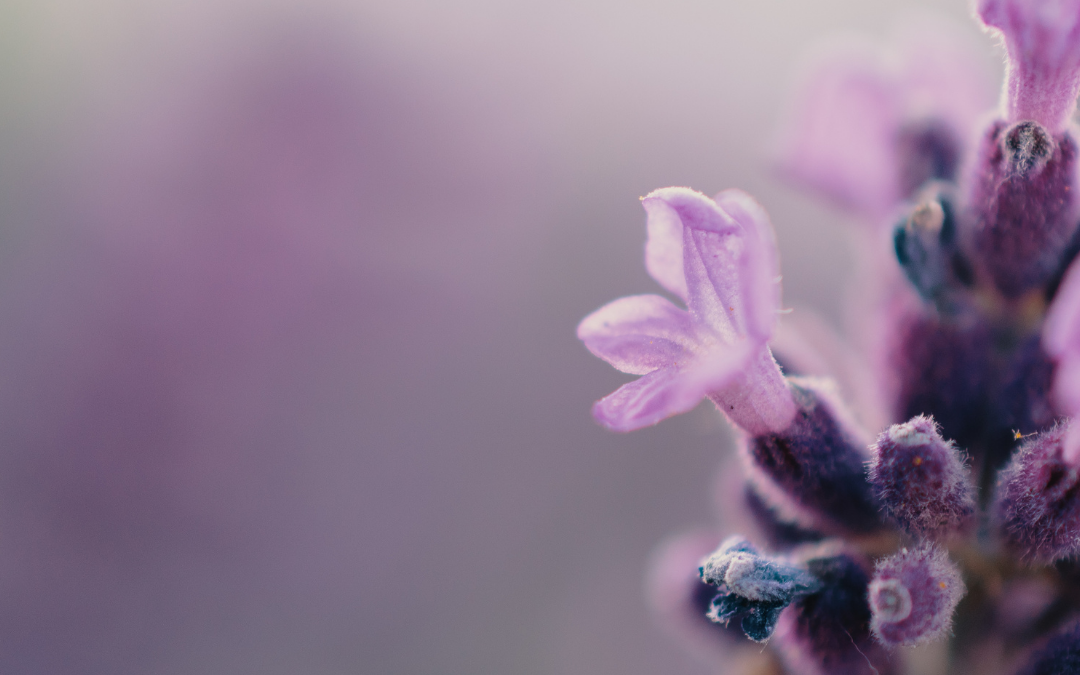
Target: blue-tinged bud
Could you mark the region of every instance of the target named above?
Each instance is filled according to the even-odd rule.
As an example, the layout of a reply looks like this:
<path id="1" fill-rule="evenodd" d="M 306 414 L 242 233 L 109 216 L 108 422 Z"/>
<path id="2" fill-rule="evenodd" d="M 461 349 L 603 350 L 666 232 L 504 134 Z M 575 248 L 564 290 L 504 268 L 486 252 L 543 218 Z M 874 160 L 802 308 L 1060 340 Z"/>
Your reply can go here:
<path id="1" fill-rule="evenodd" d="M 770 636 L 780 613 L 795 597 L 820 589 L 820 582 L 805 569 L 777 559 L 763 556 L 745 539 L 737 536 L 725 540 L 717 550 L 705 560 L 699 568 L 700 579 L 722 591 L 713 599 L 707 615 L 712 621 L 726 625 L 733 619 L 739 618 L 744 632 L 751 640 L 764 641 Z"/>
<path id="2" fill-rule="evenodd" d="M 869 533 L 882 527 L 878 506 L 865 475 L 865 443 L 836 398 L 823 382 L 807 378 L 789 378 L 798 411 L 792 423 L 783 431 L 746 439 L 743 448 L 750 480 L 756 492 L 783 519 L 809 528 L 830 532 Z"/>
<path id="3" fill-rule="evenodd" d="M 966 591 L 960 572 L 945 552 L 929 545 L 913 551 L 904 550 L 877 563 L 874 577 L 869 586 L 869 601 L 872 614 L 872 630 L 879 640 L 888 646 L 902 646 L 926 643 L 942 637 L 949 629 L 955 607 Z"/>
<path id="4" fill-rule="evenodd" d="M 1061 258 L 1072 238 L 1077 227 L 1075 193 L 1077 145 L 1067 130 L 1055 136 L 1032 119 L 1010 125 L 1000 121 L 991 126 L 984 137 L 977 164 L 978 170 L 967 208 L 968 235 L 977 263 L 986 273 L 1000 292 L 1008 298 L 1016 298 L 1031 290 L 1045 285 L 1060 268 Z"/>
<path id="5" fill-rule="evenodd" d="M 719 587 L 725 587 L 730 592 L 753 601 L 780 601 L 789 602 L 794 595 L 813 591 L 819 587 L 817 580 L 805 570 L 794 565 L 760 555 L 748 541 L 737 536 L 727 539 L 702 565 L 699 570 L 702 580 Z"/>
<path id="6" fill-rule="evenodd" d="M 847 554 L 808 560 L 807 567 L 823 584 L 819 592 L 799 598 L 781 615 L 772 643 L 778 650 L 788 672 L 794 675 L 885 675 L 896 671 L 883 647 L 874 641 L 870 627 L 871 614 L 867 599 L 869 578 L 866 571 L 858 561 Z"/>
<path id="7" fill-rule="evenodd" d="M 1009 464 L 1000 472 L 993 510 L 995 523 L 1006 547 L 1022 558 L 1030 561 L 1048 563 L 1080 552 L 1080 467 L 1071 465 L 1064 460 L 1062 453 L 1067 424 L 1062 424 L 1029 439 L 1017 450 Z"/>
<path id="8" fill-rule="evenodd" d="M 956 295 L 959 290 L 971 286 L 974 281 L 974 271 L 958 248 L 956 220 L 951 200 L 941 190 L 931 186 L 915 208 L 894 229 L 893 240 L 896 257 L 910 282 L 924 299 L 935 304 L 939 311 L 948 314 L 956 312 Z"/>
<path id="9" fill-rule="evenodd" d="M 1035 653 L 1017 675 L 1073 675 L 1080 672 L 1080 624 L 1074 624 L 1055 635 L 1039 650 Z"/>
<path id="10" fill-rule="evenodd" d="M 871 459 L 868 469 L 869 479 L 886 515 L 907 533 L 920 538 L 939 539 L 960 530 L 970 522 L 975 511 L 974 492 L 968 472 L 959 453 L 952 443 L 944 440 L 932 418 L 918 416 L 906 423 L 893 425 L 879 436 L 875 445 L 871 447 Z"/>

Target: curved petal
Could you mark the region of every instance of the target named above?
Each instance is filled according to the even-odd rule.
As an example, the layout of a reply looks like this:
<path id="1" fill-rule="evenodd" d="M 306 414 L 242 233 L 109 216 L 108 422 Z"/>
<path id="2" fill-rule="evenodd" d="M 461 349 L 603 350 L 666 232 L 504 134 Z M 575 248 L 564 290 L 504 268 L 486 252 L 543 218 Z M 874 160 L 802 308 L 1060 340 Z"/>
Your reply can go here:
<path id="1" fill-rule="evenodd" d="M 743 318 L 746 334 L 759 342 L 768 341 L 774 332 L 781 300 L 778 256 L 775 235 L 767 213 L 754 199 L 744 192 L 735 189 L 722 192 L 716 198 L 716 203 L 742 226 L 744 243 L 738 266 L 739 282 L 743 304 Z"/>
<path id="2" fill-rule="evenodd" d="M 978 0 L 976 11 L 987 26 L 1003 34 L 1009 57 L 1005 91 L 1006 113 L 1009 121 L 1033 119 L 1055 133 L 1063 129 L 1076 107 L 1077 96 L 1080 91 L 1080 0 Z"/>
<path id="3" fill-rule="evenodd" d="M 718 232 L 730 232 L 738 226 L 706 196 L 689 188 L 679 187 L 671 187 L 655 190 L 641 200 L 648 215 L 648 240 L 646 246 L 646 267 L 651 276 L 666 289 L 675 294 L 686 302 L 689 298 L 684 268 L 684 229 L 688 227 Z"/>
<path id="4" fill-rule="evenodd" d="M 697 344 L 689 314 L 662 297 L 655 295 L 641 295 L 621 298 L 608 304 L 584 318 L 578 326 L 577 335 L 592 353 L 623 372 L 642 375 L 664 368 L 686 363 L 692 359 Z"/>
<path id="5" fill-rule="evenodd" d="M 689 411 L 699 403 L 703 396 L 694 397 L 683 385 L 683 372 L 675 367 L 657 370 L 621 387 L 608 396 L 596 402 L 593 407 L 593 416 L 600 424 L 614 431 L 627 432 L 653 425 L 669 417 Z"/>
<path id="6" fill-rule="evenodd" d="M 883 61 L 880 50 L 874 46 L 853 43 L 810 58 L 813 64 L 793 102 L 777 141 L 777 165 L 779 170 L 793 181 L 822 194 L 842 207 L 879 220 L 892 209 L 901 195 L 895 136 L 901 125 L 902 97 L 896 78 Z"/>
<path id="7" fill-rule="evenodd" d="M 596 402 L 593 407 L 594 418 L 609 429 L 622 432 L 631 431 L 658 423 L 664 419 L 691 410 L 711 391 L 721 389 L 738 376 L 751 353 L 746 340 L 733 347 L 720 346 L 695 363 L 683 368 L 664 368 L 657 370 L 621 387 L 610 395 Z"/>

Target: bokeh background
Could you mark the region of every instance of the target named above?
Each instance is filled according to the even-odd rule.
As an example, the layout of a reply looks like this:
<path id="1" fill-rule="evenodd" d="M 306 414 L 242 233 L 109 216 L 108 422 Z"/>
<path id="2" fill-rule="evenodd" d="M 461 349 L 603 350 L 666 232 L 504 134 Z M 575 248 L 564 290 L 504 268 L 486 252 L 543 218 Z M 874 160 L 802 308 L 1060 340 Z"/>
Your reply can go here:
<path id="1" fill-rule="evenodd" d="M 780 239 L 786 302 L 835 320 L 848 269 L 847 218 L 784 185 L 769 172 L 769 144 L 807 48 L 835 33 L 863 33 L 879 40 L 904 11 L 933 8 L 975 35 L 964 0 L 666 0 L 255 1 L 235 0 L 2 0 L 0 18 L 0 672 L 14 674 L 342 674 L 401 675 L 709 673 L 659 630 L 645 608 L 643 580 L 651 549 L 671 532 L 715 522 L 713 483 L 731 436 L 707 407 L 630 436 L 606 433 L 589 418 L 590 403 L 626 380 L 575 341 L 579 318 L 616 296 L 657 290 L 643 270 L 644 215 L 636 198 L 659 186 L 744 187 L 770 210 Z M 1001 62 L 986 41 L 987 64 Z"/>

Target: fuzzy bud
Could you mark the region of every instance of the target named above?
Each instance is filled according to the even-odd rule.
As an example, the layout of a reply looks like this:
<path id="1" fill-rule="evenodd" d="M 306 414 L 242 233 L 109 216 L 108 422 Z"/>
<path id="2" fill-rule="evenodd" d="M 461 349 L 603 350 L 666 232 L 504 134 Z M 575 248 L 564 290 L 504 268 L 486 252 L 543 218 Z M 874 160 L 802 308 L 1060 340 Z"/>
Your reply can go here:
<path id="1" fill-rule="evenodd" d="M 1076 231 L 1075 185 L 1077 145 L 1067 130 L 1054 136 L 1045 128 L 1033 120 L 1024 120 L 1008 126 L 1002 121 L 992 125 L 984 138 L 977 162 L 977 172 L 968 201 L 968 217 L 970 244 L 977 262 L 1002 294 L 1009 298 L 1016 298 L 1050 281 L 1060 270 L 1063 253 Z"/>
<path id="2" fill-rule="evenodd" d="M 1052 562 L 1080 552 L 1080 467 L 1067 463 L 1063 457 L 1063 446 L 1068 424 L 1062 424 L 1031 438 L 1016 451 L 1011 461 L 1000 473 L 994 507 L 994 516 L 999 532 L 1007 547 L 1022 558 L 1037 562 Z"/>
<path id="3" fill-rule="evenodd" d="M 975 508 L 972 486 L 961 456 L 952 443 L 944 440 L 932 418 L 918 416 L 906 423 L 893 425 L 879 436 L 875 445 L 871 447 L 871 459 L 868 470 L 869 479 L 886 515 L 907 533 L 921 538 L 939 539 L 964 527 L 971 520 Z"/>
<path id="4" fill-rule="evenodd" d="M 944 551 L 927 546 L 913 551 L 904 550 L 879 562 L 876 567 L 875 575 L 869 586 L 869 600 L 872 616 L 872 630 L 879 641 L 890 646 L 906 646 L 926 643 L 941 637 L 950 628 L 953 611 L 966 590 L 959 571 Z"/>

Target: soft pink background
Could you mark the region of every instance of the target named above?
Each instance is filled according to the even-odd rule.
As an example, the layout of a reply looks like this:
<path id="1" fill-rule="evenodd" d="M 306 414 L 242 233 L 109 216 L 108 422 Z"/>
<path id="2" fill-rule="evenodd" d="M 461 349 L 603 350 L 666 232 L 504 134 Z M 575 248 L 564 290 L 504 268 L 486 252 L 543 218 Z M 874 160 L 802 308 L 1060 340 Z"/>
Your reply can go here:
<path id="1" fill-rule="evenodd" d="M 810 43 L 840 30 L 882 36 L 898 12 L 931 5 L 962 21 L 966 4 L 875 0 L 545 1 L 179 2 L 28 0 L 0 4 L 0 560 L 0 674 L 585 674 L 706 673 L 653 625 L 643 603 L 642 578 L 650 550 L 668 533 L 714 520 L 710 484 L 730 441 L 723 423 L 707 408 L 634 435 L 612 435 L 592 424 L 588 405 L 625 379 L 578 345 L 573 328 L 585 313 L 620 295 L 657 290 L 643 270 L 644 215 L 636 199 L 655 187 L 684 183 L 708 192 L 738 186 L 755 194 L 772 214 L 781 242 L 786 300 L 837 317 L 837 298 L 847 275 L 843 218 L 780 184 L 767 171 L 767 148 L 800 56 Z"/>

